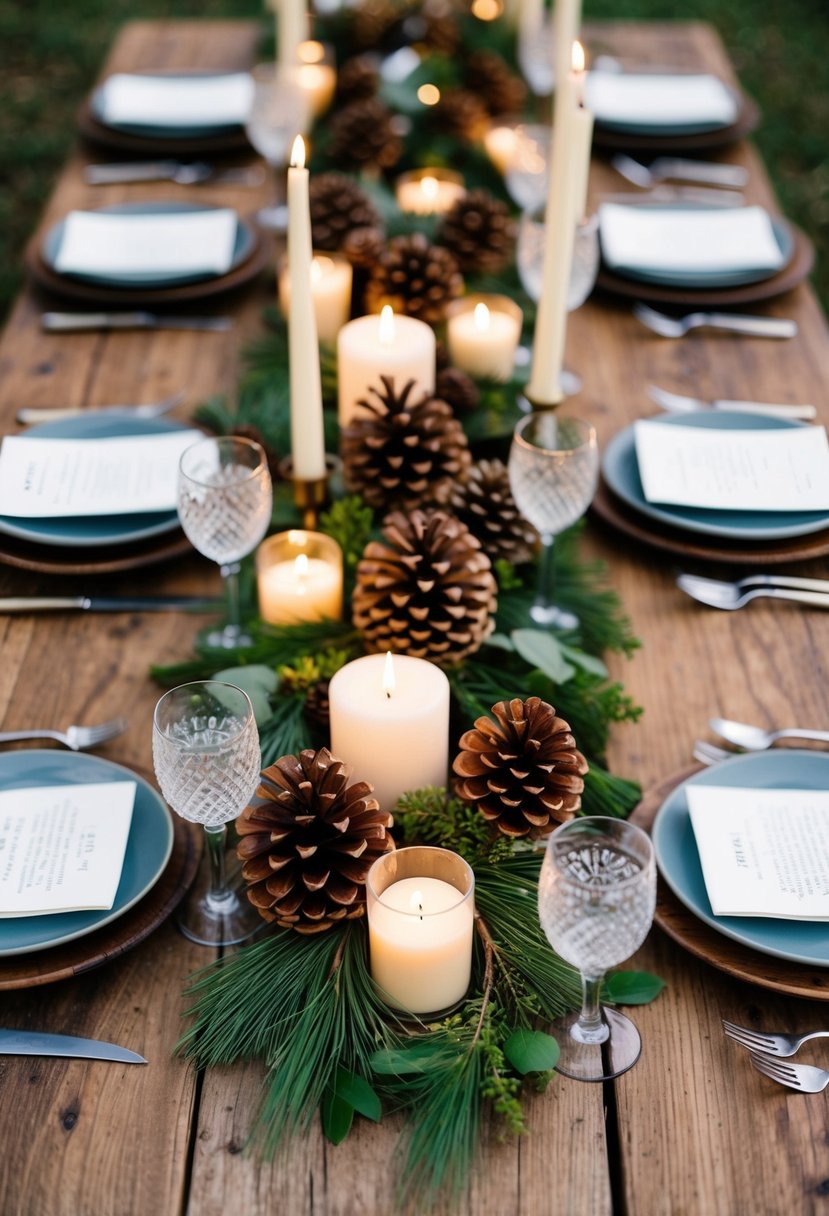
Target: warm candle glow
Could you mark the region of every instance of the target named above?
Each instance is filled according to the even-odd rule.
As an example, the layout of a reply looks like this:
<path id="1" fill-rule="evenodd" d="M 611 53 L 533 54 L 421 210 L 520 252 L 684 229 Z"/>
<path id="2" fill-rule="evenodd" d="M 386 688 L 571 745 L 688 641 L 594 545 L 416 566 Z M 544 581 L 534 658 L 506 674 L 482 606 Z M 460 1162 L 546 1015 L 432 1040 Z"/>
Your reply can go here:
<path id="1" fill-rule="evenodd" d="M 427 176 L 422 179 L 420 184 L 422 192 L 427 199 L 432 202 L 437 198 L 439 190 L 439 184 L 436 178 L 432 176 Z"/>
<path id="2" fill-rule="evenodd" d="M 418 100 L 423 104 L 429 106 L 435 106 L 440 100 L 440 90 L 433 84 L 427 83 L 420 86 L 417 91 Z"/>
<path id="3" fill-rule="evenodd" d="M 474 313 L 474 323 L 476 330 L 480 333 L 486 333 L 490 327 L 490 313 L 486 303 L 480 302 L 475 306 Z"/>
<path id="4" fill-rule="evenodd" d="M 306 40 L 300 44 L 297 50 L 297 56 L 304 64 L 315 64 L 323 61 L 325 54 L 325 49 L 322 43 L 315 40 Z"/>
<path id="5" fill-rule="evenodd" d="M 584 72 L 585 68 L 585 53 L 582 44 L 578 41 L 573 43 L 572 56 L 572 65 L 573 71 L 580 74 Z"/>
<path id="6" fill-rule="evenodd" d="M 482 21 L 492 21 L 497 19 L 503 14 L 503 3 L 499 0 L 473 0 L 471 7 L 471 12 L 473 16 Z"/>
<path id="7" fill-rule="evenodd" d="M 396 685 L 393 662 L 392 652 L 387 652 L 384 668 L 382 687 L 387 697 L 391 697 L 392 692 L 394 692 Z"/>
<path id="8" fill-rule="evenodd" d="M 296 557 L 294 567 L 294 572 L 296 580 L 296 592 L 301 595 L 305 594 L 307 589 L 307 581 L 309 570 L 309 560 L 307 554 L 301 553 Z"/>
<path id="9" fill-rule="evenodd" d="M 390 305 L 384 305 L 381 310 L 378 330 L 380 343 L 386 346 L 390 346 L 394 343 L 395 331 L 394 314 Z"/>
<path id="10" fill-rule="evenodd" d="M 305 144 L 301 135 L 297 135 L 295 139 L 292 147 L 290 165 L 295 168 L 304 168 L 306 156 Z"/>

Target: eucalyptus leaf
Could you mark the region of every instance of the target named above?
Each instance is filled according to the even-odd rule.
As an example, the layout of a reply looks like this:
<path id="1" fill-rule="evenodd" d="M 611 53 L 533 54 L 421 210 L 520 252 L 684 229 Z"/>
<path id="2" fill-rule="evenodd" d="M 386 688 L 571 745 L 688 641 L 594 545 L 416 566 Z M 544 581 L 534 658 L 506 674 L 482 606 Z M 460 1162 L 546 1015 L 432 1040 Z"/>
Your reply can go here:
<path id="1" fill-rule="evenodd" d="M 652 973 L 633 971 L 618 971 L 608 976 L 603 987 L 603 999 L 610 1003 L 625 1005 L 640 1005 L 649 1003 L 655 999 L 666 985 L 664 980 Z"/>
<path id="2" fill-rule="evenodd" d="M 276 692 L 279 682 L 277 675 L 273 669 L 262 664 L 252 664 L 244 667 L 227 668 L 216 673 L 215 679 L 237 686 L 249 695 L 252 704 L 257 725 L 261 727 L 271 717 L 273 712 L 269 698 Z"/>
<path id="3" fill-rule="evenodd" d="M 563 643 L 559 643 L 562 654 L 572 663 L 583 670 L 605 680 L 609 674 L 605 664 L 600 658 L 578 648 L 572 647 Z"/>
<path id="4" fill-rule="evenodd" d="M 325 1092 L 321 1106 L 321 1116 L 323 1131 L 327 1139 L 335 1145 L 339 1144 L 345 1139 L 349 1132 L 353 1121 L 354 1107 L 330 1088 Z"/>
<path id="5" fill-rule="evenodd" d="M 558 1043 L 553 1037 L 545 1033 L 525 1028 L 517 1028 L 504 1043 L 504 1054 L 515 1069 L 523 1075 L 527 1073 L 548 1071 L 554 1068 L 558 1060 L 560 1052 Z"/>
<path id="6" fill-rule="evenodd" d="M 561 643 L 551 634 L 537 629 L 520 629 L 512 631 L 511 638 L 516 650 L 523 659 L 533 667 L 539 669 L 556 684 L 565 683 L 575 674 L 576 668 L 566 661 Z"/>
<path id="7" fill-rule="evenodd" d="M 486 641 L 487 646 L 489 646 L 506 651 L 511 653 L 515 651 L 516 647 L 510 637 L 505 634 L 499 633 L 493 633 Z"/>
<path id="8" fill-rule="evenodd" d="M 374 1053 L 371 1058 L 371 1068 L 378 1074 L 392 1076 L 429 1073 L 433 1067 L 436 1054 L 435 1045 L 427 1039 L 411 1046 L 399 1049 L 384 1049 Z"/>
<path id="9" fill-rule="evenodd" d="M 382 1109 L 379 1097 L 366 1080 L 357 1074 L 340 1067 L 336 1072 L 334 1085 L 336 1096 L 366 1118 L 378 1123 L 382 1116 Z"/>

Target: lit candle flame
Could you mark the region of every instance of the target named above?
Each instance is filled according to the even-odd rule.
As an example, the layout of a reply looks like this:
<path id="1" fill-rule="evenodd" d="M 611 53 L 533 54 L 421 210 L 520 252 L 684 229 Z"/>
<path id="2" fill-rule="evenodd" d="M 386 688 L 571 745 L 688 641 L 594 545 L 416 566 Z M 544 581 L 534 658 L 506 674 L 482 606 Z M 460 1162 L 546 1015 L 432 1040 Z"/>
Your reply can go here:
<path id="1" fill-rule="evenodd" d="M 381 310 L 379 324 L 379 340 L 382 345 L 389 346 L 393 344 L 395 335 L 395 328 L 393 311 L 390 305 L 384 305 Z"/>
<path id="2" fill-rule="evenodd" d="M 585 69 L 585 53 L 582 44 L 578 41 L 573 43 L 572 58 L 572 65 L 573 71 L 579 74 L 583 73 Z"/>
<path id="3" fill-rule="evenodd" d="M 304 168 L 306 156 L 305 144 L 301 135 L 297 135 L 295 139 L 292 147 L 290 163 L 293 168 Z"/>
<path id="4" fill-rule="evenodd" d="M 387 651 L 384 669 L 382 686 L 387 698 L 391 698 L 392 692 L 394 692 L 396 685 L 392 655 L 392 653 Z"/>
<path id="5" fill-rule="evenodd" d="M 309 569 L 308 557 L 305 553 L 297 554 L 294 565 L 295 587 L 296 594 L 301 596 L 307 594 L 307 587 L 306 582 Z"/>
<path id="6" fill-rule="evenodd" d="M 322 255 L 315 255 L 312 261 L 310 275 L 312 284 L 318 284 L 323 278 L 331 273 L 334 267 L 334 263 L 332 259 Z"/>
<path id="7" fill-rule="evenodd" d="M 420 184 L 423 195 L 430 203 L 437 199 L 439 191 L 439 182 L 434 176 L 428 175 L 422 178 Z"/>
<path id="8" fill-rule="evenodd" d="M 489 331 L 490 325 L 490 311 L 485 303 L 480 302 L 474 307 L 473 317 L 473 321 L 476 332 L 483 334 Z"/>

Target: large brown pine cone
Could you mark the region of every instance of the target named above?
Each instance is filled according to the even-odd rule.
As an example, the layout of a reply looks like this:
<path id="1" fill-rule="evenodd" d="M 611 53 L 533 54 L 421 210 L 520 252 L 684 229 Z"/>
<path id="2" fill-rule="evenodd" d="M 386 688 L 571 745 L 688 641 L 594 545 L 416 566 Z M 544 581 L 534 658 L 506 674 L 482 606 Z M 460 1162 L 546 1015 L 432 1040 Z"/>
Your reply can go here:
<path id="1" fill-rule="evenodd" d="M 240 841 L 236 852 L 243 863 L 242 874 L 248 885 L 247 897 L 267 921 L 308 934 L 325 931 L 342 920 L 363 916 L 365 907 L 365 879 L 375 858 L 395 848 L 390 832 L 393 817 L 381 810 L 369 784 L 360 781 L 350 785 L 347 767 L 324 749 L 285 756 L 263 771 L 255 799 L 235 822 Z"/>
<path id="2" fill-rule="evenodd" d="M 384 304 L 390 304 L 396 313 L 404 313 L 433 325 L 441 323 L 445 318 L 449 303 L 463 294 L 464 282 L 455 258 L 449 250 L 439 245 L 431 245 L 422 233 L 393 238 L 370 276 L 366 289 L 366 306 L 369 312 L 380 312 Z"/>
<path id="3" fill-rule="evenodd" d="M 415 506 L 432 497 L 435 488 L 447 481 L 463 476 L 471 464 L 468 441 L 461 425 L 446 402 L 423 393 L 411 379 L 397 391 L 393 377 L 380 376 L 381 387 L 370 386 L 366 399 L 359 401 L 360 410 L 341 432 L 341 452 L 347 489 L 360 495 L 373 509 Z"/>
<path id="4" fill-rule="evenodd" d="M 496 198 L 484 189 L 477 189 L 460 196 L 441 220 L 435 239 L 450 250 L 464 273 L 498 273 L 510 260 L 514 251 L 517 227 L 506 203 Z"/>
<path id="5" fill-rule="evenodd" d="M 476 141 L 482 138 L 490 124 L 490 115 L 486 106 L 474 92 L 468 89 L 452 88 L 442 92 L 440 101 L 435 108 L 435 116 L 442 130 L 461 139 Z"/>
<path id="6" fill-rule="evenodd" d="M 329 153 L 336 163 L 348 169 L 358 169 L 373 165 L 383 169 L 392 168 L 402 156 L 403 146 L 394 116 L 387 106 L 376 97 L 354 101 L 335 112 L 329 122 Z"/>
<path id="7" fill-rule="evenodd" d="M 509 67 L 501 55 L 496 51 L 481 49 L 469 55 L 465 63 L 464 82 L 467 88 L 478 95 L 492 116 L 519 112 L 523 110 L 527 97 L 526 85 Z"/>
<path id="8" fill-rule="evenodd" d="M 376 57 L 368 53 L 348 58 L 337 70 L 337 102 L 341 105 L 357 100 L 363 100 L 374 96 L 378 91 L 380 80 Z"/>
<path id="9" fill-rule="evenodd" d="M 578 750 L 568 723 L 557 716 L 553 707 L 534 695 L 525 701 L 518 699 L 500 702 L 491 708 L 494 719 L 482 717 L 460 739 L 460 752 L 453 762 L 453 770 L 460 777 L 456 791 L 461 798 L 479 809 L 483 816 L 504 834 L 511 837 L 540 837 L 548 834 L 559 824 L 572 818 L 580 807 L 587 762 Z"/>
<path id="10" fill-rule="evenodd" d="M 538 535 L 534 527 L 522 516 L 515 503 L 510 486 L 507 467 L 501 460 L 480 460 L 470 468 L 463 480 L 448 482 L 438 487 L 434 495 L 436 501 L 457 516 L 481 542 L 484 550 L 493 562 L 501 558 L 515 565 L 530 561 L 537 547 Z"/>
<path id="11" fill-rule="evenodd" d="M 382 652 L 387 650 L 429 660 L 441 666 L 452 665 L 476 651 L 493 629 L 497 590 L 489 559 L 466 527 L 446 511 L 418 511 L 392 513 L 383 523 L 383 541 L 371 541 L 358 565 L 353 603 L 354 622 L 370 649 Z"/>
<path id="12" fill-rule="evenodd" d="M 312 243 L 315 250 L 338 251 L 348 234 L 355 230 L 367 228 L 381 229 L 381 220 L 377 210 L 357 183 L 345 174 L 332 171 L 310 176 L 309 201 L 312 229 Z"/>

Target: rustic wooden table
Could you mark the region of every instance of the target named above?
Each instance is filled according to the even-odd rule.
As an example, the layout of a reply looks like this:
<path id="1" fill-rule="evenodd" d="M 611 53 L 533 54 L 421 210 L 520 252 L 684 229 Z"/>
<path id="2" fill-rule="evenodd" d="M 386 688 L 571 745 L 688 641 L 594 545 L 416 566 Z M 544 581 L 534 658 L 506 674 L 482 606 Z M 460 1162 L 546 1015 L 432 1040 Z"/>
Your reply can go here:
<path id="1" fill-rule="evenodd" d="M 1 1023 L 105 1038 L 137 1048 L 151 1063 L 145 1068 L 45 1059 L 0 1057 L 0 1211 L 31 1216 L 114 1216 L 162 1213 L 386 1213 L 394 1210 L 389 1163 L 399 1130 L 394 1120 L 358 1127 L 343 1147 L 331 1149 L 316 1126 L 276 1165 L 242 1151 L 262 1080 L 258 1066 L 218 1070 L 199 1079 L 170 1052 L 180 1030 L 182 984 L 210 956 L 166 924 L 129 954 L 79 979 L 0 995 Z M 530 1133 L 518 1141 L 490 1144 L 458 1209 L 479 1216 L 511 1213 L 776 1214 L 824 1210 L 829 1192 L 829 1124 L 825 1097 L 795 1095 L 760 1077 L 720 1030 L 721 1016 L 774 1028 L 826 1025 L 828 1007 L 743 984 L 697 960 L 655 929 L 633 964 L 657 971 L 669 986 L 654 1004 L 634 1011 L 645 1047 L 638 1066 L 605 1089 L 559 1079 L 529 1103 Z M 688 764 L 693 741 L 713 713 L 772 724 L 825 724 L 829 719 L 828 618 L 817 610 L 760 602 L 738 615 L 697 607 L 674 589 L 672 562 L 592 526 L 588 547 L 609 559 L 615 583 L 644 646 L 633 660 L 613 667 L 646 710 L 641 723 L 615 732 L 610 765 L 649 786 Z M 829 344 L 824 320 L 810 288 L 803 286 L 762 311 L 796 317 L 801 333 L 787 342 L 697 336 L 670 342 L 648 335 L 621 304 L 593 301 L 572 316 L 566 357 L 585 377 L 577 408 L 597 424 L 601 442 L 648 409 L 642 387 L 649 382 L 714 395 L 815 401 L 828 422 Z M 150 775 L 150 716 L 158 691 L 148 678 L 148 663 L 183 658 L 200 619 L 173 614 L 10 616 L 0 619 L 0 714 L 6 727 L 96 720 L 128 712 L 130 729 L 100 754 Z M 235 328 L 228 334 L 135 333 L 46 336 L 38 328 L 44 301 L 26 290 L 14 310 L 0 345 L 0 426 L 11 433 L 17 406 L 52 403 L 92 406 L 114 400 L 153 399 L 185 386 L 181 417 L 210 393 L 234 390 L 239 350 L 260 327 L 260 308 L 273 294 L 273 276 L 231 302 Z M 258 31 L 248 23 L 135 23 L 124 28 L 106 70 L 169 67 L 230 68 L 252 62 Z M 591 49 L 731 74 L 721 46 L 705 26 L 599 26 L 585 32 Z M 225 202 L 251 212 L 259 200 L 251 190 L 141 186 L 94 189 L 82 184 L 83 153 L 72 156 L 42 219 L 45 227 L 74 206 L 171 196 Z M 170 565 L 98 580 L 109 591 L 216 592 L 216 570 L 194 555 Z M 77 583 L 0 566 L 0 594 L 43 592 Z M 765 173 L 750 145 L 728 151 L 750 170 L 750 200 L 773 203 Z M 619 188 L 619 180 L 604 163 L 593 164 L 592 193 Z M 829 574 L 826 561 L 810 563 L 811 572 Z"/>

